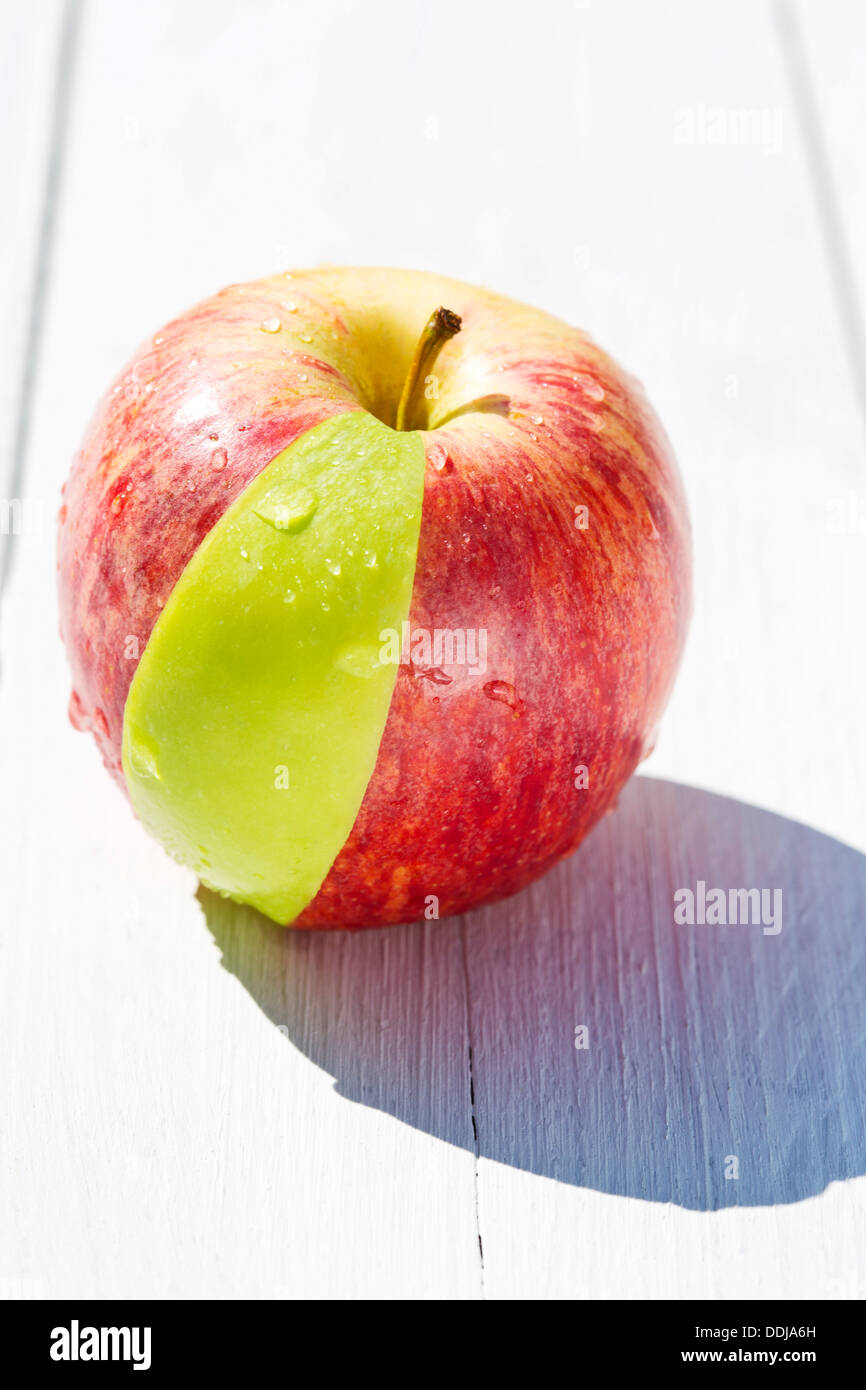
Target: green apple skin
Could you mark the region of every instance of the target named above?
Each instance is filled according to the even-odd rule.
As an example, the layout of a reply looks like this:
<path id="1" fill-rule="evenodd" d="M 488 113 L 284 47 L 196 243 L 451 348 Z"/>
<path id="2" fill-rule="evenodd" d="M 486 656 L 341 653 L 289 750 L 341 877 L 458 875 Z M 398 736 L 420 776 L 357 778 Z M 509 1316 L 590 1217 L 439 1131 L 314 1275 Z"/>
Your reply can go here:
<path id="1" fill-rule="evenodd" d="M 146 828 L 210 887 L 256 907 L 280 923 L 292 922 L 314 897 L 353 826 L 374 769 L 398 668 L 383 659 L 381 633 L 399 629 L 409 613 L 422 510 L 425 456 L 420 434 L 396 432 L 364 411 L 330 418 L 300 437 L 257 476 L 203 540 L 174 587 L 138 665 L 124 711 L 123 770 L 134 807 Z"/>
<path id="2" fill-rule="evenodd" d="M 583 333 L 550 316 L 487 291 L 416 271 L 322 268 L 231 287 L 176 319 L 144 346 L 102 402 L 73 467 L 61 509 L 59 564 L 61 624 L 73 671 L 72 721 L 93 731 L 109 769 L 125 787 L 121 750 L 124 714 L 137 662 L 198 547 L 261 473 L 307 431 L 347 412 L 370 414 L 391 427 L 415 342 L 432 309 L 441 303 L 462 316 L 463 330 L 443 351 L 429 386 L 422 515 L 409 614 L 411 630 L 486 633 L 486 669 L 408 661 L 399 667 L 373 772 L 351 828 L 312 900 L 293 921 L 299 927 L 364 927 L 456 913 L 520 889 L 575 847 L 605 812 L 650 746 L 679 662 L 691 607 L 690 533 L 682 486 L 670 448 L 642 389 Z"/>

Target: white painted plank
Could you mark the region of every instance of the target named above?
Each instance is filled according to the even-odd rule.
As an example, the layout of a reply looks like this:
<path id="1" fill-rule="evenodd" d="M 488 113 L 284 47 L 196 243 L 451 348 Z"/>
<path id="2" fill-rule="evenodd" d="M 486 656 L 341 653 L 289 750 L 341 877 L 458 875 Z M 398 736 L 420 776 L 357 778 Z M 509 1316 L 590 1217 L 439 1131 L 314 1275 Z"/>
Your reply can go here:
<path id="1" fill-rule="evenodd" d="M 28 521 L 20 492 L 17 452 L 21 444 L 22 412 L 29 404 L 41 285 L 46 273 L 45 253 L 53 190 L 52 165 L 56 133 L 52 124 L 57 98 L 58 58 L 63 32 L 63 0 L 41 0 L 29 6 L 5 6 L 0 15 L 0 170 L 3 204 L 0 216 L 0 352 L 0 505 L 0 575 L 7 564 L 11 543 Z"/>
<path id="2" fill-rule="evenodd" d="M 680 453 L 695 520 L 698 599 L 692 641 L 651 771 L 772 808 L 864 848 L 864 736 L 852 694 L 864 680 L 857 596 L 863 585 L 862 537 L 832 531 L 831 503 L 862 476 L 862 437 L 835 300 L 776 31 L 767 9 L 574 5 L 529 32 L 524 10 L 442 5 L 102 4 L 86 9 L 52 285 L 33 414 L 28 484 L 50 517 L 69 458 L 99 391 L 137 341 L 180 307 L 223 283 L 285 264 L 325 260 L 420 265 L 483 281 L 581 322 L 644 378 Z M 617 956 L 596 945 L 586 996 L 598 1016 L 615 983 L 623 1022 L 642 1019 L 680 957 L 671 945 L 654 976 L 639 971 L 663 931 L 677 820 L 654 824 L 663 793 L 643 783 L 569 868 L 514 904 L 465 923 L 357 937 L 284 941 L 245 913 L 195 902 L 191 881 L 139 833 L 86 743 L 65 726 L 66 671 L 54 631 L 53 536 L 47 526 L 23 543 L 7 597 L 0 706 L 4 767 L 3 839 L 12 863 L 0 995 L 0 1045 L 16 1079 L 0 1181 L 12 1228 L 1 1275 L 56 1294 L 478 1297 L 477 1199 L 484 1249 L 484 1289 L 490 1297 L 762 1292 L 791 1297 L 834 1273 L 837 1292 L 862 1288 L 853 1243 L 863 1224 L 864 1180 L 858 1177 L 798 1203 L 711 1213 L 667 1204 L 662 1190 L 611 1192 L 600 1175 L 572 1169 L 578 1111 L 547 1126 L 545 1109 L 567 1104 L 559 1048 L 581 971 L 587 881 L 596 933 L 611 919 Z M 700 143 L 710 108 L 763 111 L 754 143 Z M 681 1068 L 660 1081 L 655 1059 L 647 1096 L 702 1097 L 707 1075 L 687 1076 L 688 1042 L 664 1017 Z M 835 889 L 821 866 L 791 883 L 801 921 L 836 912 Z M 479 1161 L 477 1177 L 469 1111 L 464 963 L 470 983 Z M 804 962 L 783 932 L 783 954 L 757 956 L 764 971 L 790 962 L 788 1001 L 801 1000 Z M 752 822 L 732 812 L 722 864 L 740 865 Z M 597 1114 L 617 1117 L 626 1091 L 596 1096 Z M 848 1018 L 829 974 L 820 976 L 839 1027 Z M 703 851 L 693 834 L 679 863 L 697 873 Z M 844 951 L 849 917 L 840 913 L 829 939 Z M 698 998 L 713 957 L 704 939 Z M 775 1018 L 763 995 L 751 1021 Z M 641 1156 L 627 1130 L 632 1175 Z M 701 1016 L 684 988 L 687 1017 Z M 798 1018 L 780 1014 L 784 1037 Z"/>
<path id="3" fill-rule="evenodd" d="M 814 188 L 827 248 L 835 269 L 834 288 L 846 334 L 851 375 L 866 417 L 866 256 L 866 163 L 863 158 L 862 133 L 866 125 L 866 9 L 855 0 L 828 0 L 827 5 L 790 0 L 778 6 L 778 19 L 792 82 L 798 90 L 802 134 L 812 163 Z M 857 513 L 861 523 L 860 535 L 866 534 L 866 495 L 861 486 Z"/>

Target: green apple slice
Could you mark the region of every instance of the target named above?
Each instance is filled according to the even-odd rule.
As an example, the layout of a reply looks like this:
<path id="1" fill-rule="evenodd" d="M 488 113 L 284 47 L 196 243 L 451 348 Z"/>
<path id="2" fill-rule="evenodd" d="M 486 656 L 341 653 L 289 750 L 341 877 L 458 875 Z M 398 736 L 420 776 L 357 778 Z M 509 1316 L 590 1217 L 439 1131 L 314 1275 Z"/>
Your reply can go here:
<path id="1" fill-rule="evenodd" d="M 398 669 L 382 657 L 385 629 L 400 631 L 409 613 L 419 538 L 424 479 L 424 446 L 419 433 L 396 432 L 364 411 L 333 417 L 310 430 L 270 463 L 228 510 L 200 545 L 175 586 L 142 655 L 125 707 L 122 764 L 134 808 L 147 829 L 209 886 L 286 924 L 292 921 L 314 896 L 351 830 L 374 768 Z"/>

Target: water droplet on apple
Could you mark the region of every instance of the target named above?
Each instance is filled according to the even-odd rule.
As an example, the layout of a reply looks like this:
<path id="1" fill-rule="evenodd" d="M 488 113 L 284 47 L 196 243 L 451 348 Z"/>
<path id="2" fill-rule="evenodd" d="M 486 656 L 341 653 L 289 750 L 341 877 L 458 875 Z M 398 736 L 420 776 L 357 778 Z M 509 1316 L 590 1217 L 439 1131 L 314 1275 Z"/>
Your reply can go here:
<path id="1" fill-rule="evenodd" d="M 490 700 L 503 703 L 511 709 L 515 718 L 519 716 L 523 708 L 523 703 L 519 698 L 513 685 L 503 680 L 493 680 L 483 685 L 483 693 Z"/>
<path id="2" fill-rule="evenodd" d="M 365 549 L 363 553 L 363 562 L 366 567 L 371 568 L 375 568 L 378 562 L 376 553 Z"/>
<path id="3" fill-rule="evenodd" d="M 342 571 L 341 564 L 338 562 L 330 559 L 326 559 L 326 566 L 330 573 L 335 576 L 339 576 Z"/>
<path id="4" fill-rule="evenodd" d="M 651 514 L 648 510 L 642 519 L 642 524 L 644 532 L 653 540 L 659 540 L 659 532 Z"/>
<path id="5" fill-rule="evenodd" d="M 292 490 L 275 488 L 265 496 L 254 509 L 254 514 L 267 524 L 279 531 L 289 534 L 294 534 L 302 530 L 310 523 L 318 507 L 318 499 L 312 492 L 305 489 Z"/>
<path id="6" fill-rule="evenodd" d="M 605 419 L 602 415 L 592 414 L 587 417 L 587 425 L 590 430 L 595 433 L 601 433 L 605 427 Z"/>
<path id="7" fill-rule="evenodd" d="M 280 331 L 281 325 L 280 319 L 274 316 L 266 319 L 259 325 L 263 332 L 274 334 Z"/>
<path id="8" fill-rule="evenodd" d="M 250 560 L 249 559 L 249 553 L 244 547 L 240 547 L 240 553 L 241 557 L 246 561 Z"/>
<path id="9" fill-rule="evenodd" d="M 544 424 L 543 416 L 539 415 L 534 415 L 530 417 L 533 424 L 540 426 Z"/>
<path id="10" fill-rule="evenodd" d="M 583 392 L 588 398 L 597 402 L 602 402 L 605 398 L 605 390 L 595 379 L 590 376 L 583 374 L 576 374 L 573 378 L 574 382 L 581 388 Z"/>
<path id="11" fill-rule="evenodd" d="M 71 724 L 77 731 L 86 732 L 91 726 L 91 721 L 85 709 L 83 702 L 77 692 L 73 690 L 70 697 L 68 708 L 68 716 Z"/>
<path id="12" fill-rule="evenodd" d="M 335 658 L 334 664 L 337 669 L 356 678 L 368 679 L 375 675 L 382 665 L 379 646 L 369 643 L 352 643 L 340 650 Z"/>
<path id="13" fill-rule="evenodd" d="M 298 308 L 297 304 L 285 301 L 281 301 L 281 308 L 285 309 L 287 313 L 296 313 Z"/>
<path id="14" fill-rule="evenodd" d="M 291 589 L 287 589 L 283 601 L 285 603 L 293 603 L 296 598 L 295 592 Z"/>
<path id="15" fill-rule="evenodd" d="M 442 668 L 424 667 L 415 667 L 414 670 L 418 678 L 426 680 L 437 686 L 449 685 L 453 683 L 453 678 L 446 673 Z"/>
<path id="16" fill-rule="evenodd" d="M 144 733 L 141 729 L 131 725 L 128 730 L 128 745 L 127 749 L 130 766 L 132 770 L 136 775 L 160 781 L 160 773 L 158 765 L 158 748 L 154 740 Z"/>
<path id="17" fill-rule="evenodd" d="M 427 458 L 437 472 L 442 472 L 446 470 L 453 471 L 453 463 L 446 447 L 437 441 L 428 446 L 427 451 Z"/>
<path id="18" fill-rule="evenodd" d="M 645 736 L 640 756 L 640 762 L 644 761 L 650 757 L 655 750 L 660 732 L 660 721 L 658 721 L 648 730 Z"/>
<path id="19" fill-rule="evenodd" d="M 219 472 L 225 469 L 227 462 L 227 452 L 225 448 L 219 447 L 212 451 L 210 462 L 213 470 Z"/>

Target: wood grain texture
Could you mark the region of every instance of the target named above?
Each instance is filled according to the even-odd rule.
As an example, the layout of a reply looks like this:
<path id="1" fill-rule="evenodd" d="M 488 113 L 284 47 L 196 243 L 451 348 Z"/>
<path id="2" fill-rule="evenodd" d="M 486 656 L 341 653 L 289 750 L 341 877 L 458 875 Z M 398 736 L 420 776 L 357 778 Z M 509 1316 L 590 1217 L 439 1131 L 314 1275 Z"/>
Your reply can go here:
<path id="1" fill-rule="evenodd" d="M 5 1075 L 0 1140 L 1 1292 L 65 1295 L 387 1298 L 860 1297 L 866 1294 L 863 1069 L 864 730 L 863 537 L 836 502 L 863 490 L 864 436 L 838 282 L 792 70 L 774 5 L 577 4 L 534 26 L 512 5 L 491 25 L 482 6 L 323 3 L 313 6 L 87 1 L 81 21 L 26 438 L 26 491 L 46 520 L 21 538 L 4 601 L 0 698 L 4 872 L 0 1036 Z M 230 280 L 322 260 L 419 266 L 481 281 L 582 324 L 639 375 L 668 427 L 683 469 L 696 533 L 696 612 L 688 652 L 650 769 L 571 862 L 512 903 L 457 921 L 354 937 L 296 938 L 206 896 L 138 830 L 91 749 L 65 722 L 68 676 L 55 631 L 53 516 L 63 475 L 98 394 L 138 341 L 177 310 Z M 843 36 L 861 22 L 854 2 L 835 5 L 820 47 L 800 20 L 845 243 L 859 268 L 857 148 L 831 128 L 834 88 L 861 90 Z M 784 890 L 784 931 L 774 939 L 749 928 L 673 927 L 671 895 L 697 879 Z M 23 102 L 40 172 L 9 166 L 38 210 L 54 93 Z M 33 282 L 33 240 L 26 230 L 13 235 L 14 284 Z M 4 363 L 19 360 L 21 327 L 4 344 Z M 574 1027 L 588 1025 L 590 1049 L 574 1049 Z M 740 1158 L 740 1179 L 722 1177 L 728 1154 Z"/>

